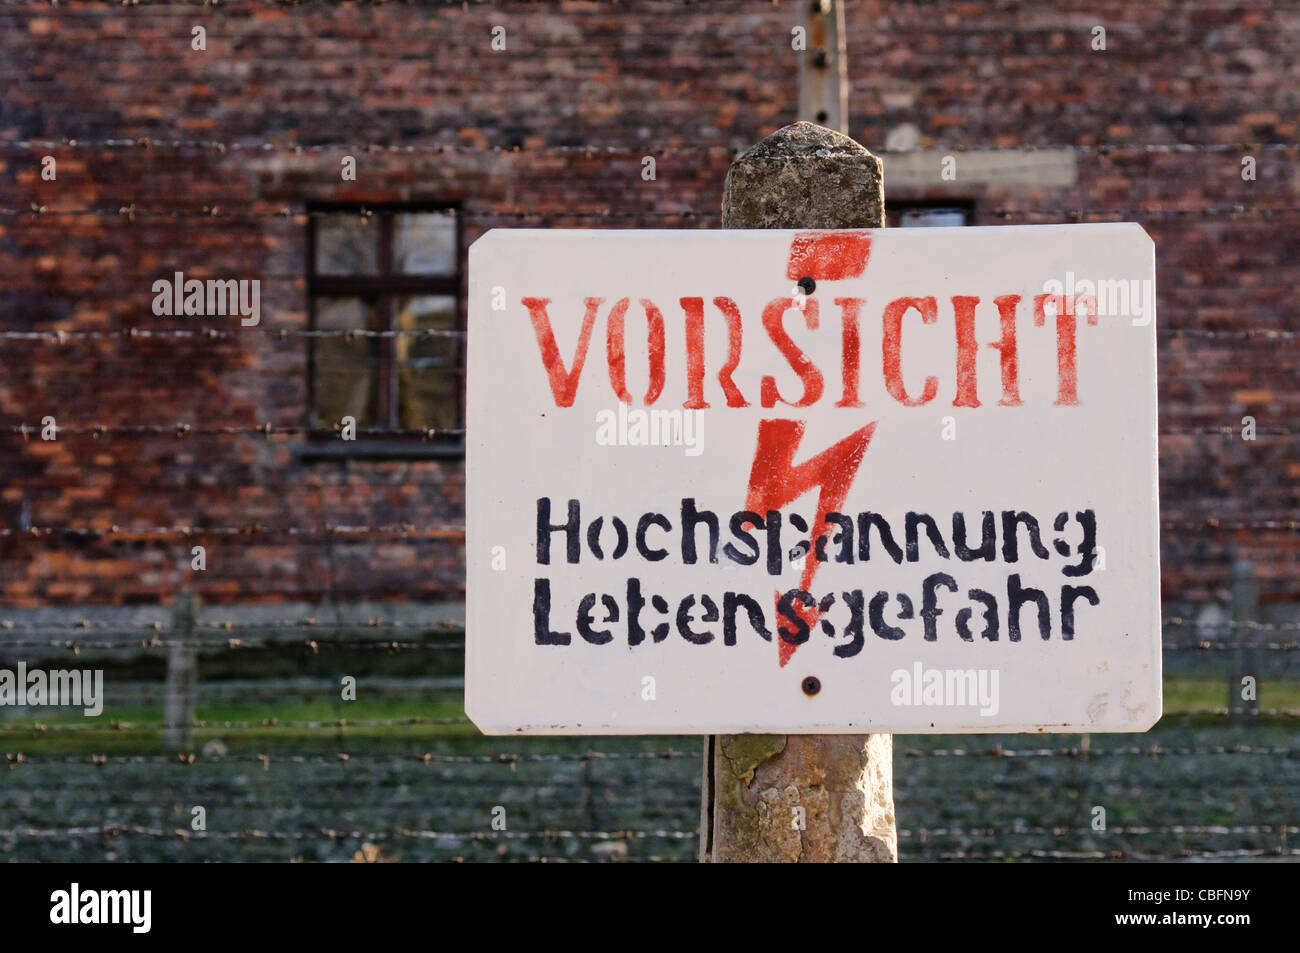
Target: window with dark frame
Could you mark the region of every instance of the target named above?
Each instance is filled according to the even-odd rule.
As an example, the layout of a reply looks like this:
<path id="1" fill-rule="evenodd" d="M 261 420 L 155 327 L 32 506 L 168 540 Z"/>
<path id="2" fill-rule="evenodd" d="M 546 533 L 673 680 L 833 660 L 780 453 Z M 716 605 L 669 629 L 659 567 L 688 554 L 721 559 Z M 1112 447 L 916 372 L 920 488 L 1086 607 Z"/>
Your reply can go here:
<path id="1" fill-rule="evenodd" d="M 309 219 L 308 270 L 309 323 L 313 331 L 342 332 L 309 338 L 309 430 L 318 435 L 331 434 L 344 416 L 354 417 L 359 430 L 461 430 L 464 425 L 464 338 L 458 217 L 455 207 L 391 206 L 313 206 Z M 441 442 L 459 443 L 459 434 L 437 435 Z M 375 332 L 354 336 L 349 331 Z"/>
<path id="2" fill-rule="evenodd" d="M 886 214 L 887 227 L 957 227 L 970 225 L 974 218 L 974 203 L 968 200 L 922 200 L 911 202 L 887 203 Z"/>

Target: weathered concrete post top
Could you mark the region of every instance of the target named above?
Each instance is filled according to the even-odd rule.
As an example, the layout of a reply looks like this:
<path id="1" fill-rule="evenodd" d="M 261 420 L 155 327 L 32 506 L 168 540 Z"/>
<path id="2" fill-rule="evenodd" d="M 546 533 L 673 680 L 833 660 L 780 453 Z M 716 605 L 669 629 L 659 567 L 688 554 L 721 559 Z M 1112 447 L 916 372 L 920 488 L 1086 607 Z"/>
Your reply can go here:
<path id="1" fill-rule="evenodd" d="M 892 791 L 892 736 L 878 735 L 726 735 L 710 737 L 705 753 L 701 853 L 704 862 L 890 862 L 898 860 Z M 796 228 L 838 229 L 882 227 L 884 210 L 882 162 L 850 137 L 803 120 L 777 131 L 733 161 L 726 179 L 722 209 L 722 227 L 751 229 Z"/>
<path id="2" fill-rule="evenodd" d="M 727 228 L 870 228 L 883 226 L 884 204 L 882 162 L 853 139 L 825 127 L 802 121 L 783 127 L 738 157 L 732 164 L 727 175 L 722 206 L 722 227 Z"/>

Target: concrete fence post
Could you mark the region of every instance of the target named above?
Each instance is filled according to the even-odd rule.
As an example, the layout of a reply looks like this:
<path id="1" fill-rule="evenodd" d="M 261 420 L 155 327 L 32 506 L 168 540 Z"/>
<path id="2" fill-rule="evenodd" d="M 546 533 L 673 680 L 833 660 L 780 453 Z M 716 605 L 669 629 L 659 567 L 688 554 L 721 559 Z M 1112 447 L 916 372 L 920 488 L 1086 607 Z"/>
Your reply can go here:
<path id="1" fill-rule="evenodd" d="M 1259 587 L 1254 565 L 1247 561 L 1236 561 L 1233 565 L 1233 577 L 1231 595 L 1232 638 L 1236 645 L 1233 670 L 1229 686 L 1228 711 L 1234 714 L 1255 715 L 1259 709 L 1259 677 L 1257 653 L 1255 647 L 1256 633 L 1245 624 L 1258 620 Z M 1254 680 L 1248 693 L 1244 681 L 1247 677 Z"/>
<path id="2" fill-rule="evenodd" d="M 701 861 L 708 862 L 889 862 L 898 860 L 892 789 L 892 737 L 888 735 L 833 735 L 815 736 L 719 735 L 707 739 L 702 794 Z M 885 220 L 881 161 L 849 137 L 807 121 L 782 128 L 733 161 L 727 176 L 722 207 L 723 228 L 880 228 Z"/>
<path id="3" fill-rule="evenodd" d="M 197 651 L 196 636 L 198 600 L 193 594 L 186 592 L 177 595 L 173 602 L 173 614 L 168 651 L 164 695 L 164 748 L 169 753 L 188 752 L 192 747 L 197 687 Z"/>

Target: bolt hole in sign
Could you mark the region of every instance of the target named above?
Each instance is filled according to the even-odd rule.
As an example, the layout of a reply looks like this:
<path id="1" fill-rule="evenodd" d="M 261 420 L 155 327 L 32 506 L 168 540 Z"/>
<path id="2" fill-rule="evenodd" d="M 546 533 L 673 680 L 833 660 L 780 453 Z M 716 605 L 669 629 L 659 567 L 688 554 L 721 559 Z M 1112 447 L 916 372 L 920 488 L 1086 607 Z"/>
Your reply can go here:
<path id="1" fill-rule="evenodd" d="M 484 733 L 589 734 L 1145 731 L 1161 716 L 1154 245 L 1137 224 L 831 231 L 491 230 L 470 248 L 467 450 L 467 714 Z"/>

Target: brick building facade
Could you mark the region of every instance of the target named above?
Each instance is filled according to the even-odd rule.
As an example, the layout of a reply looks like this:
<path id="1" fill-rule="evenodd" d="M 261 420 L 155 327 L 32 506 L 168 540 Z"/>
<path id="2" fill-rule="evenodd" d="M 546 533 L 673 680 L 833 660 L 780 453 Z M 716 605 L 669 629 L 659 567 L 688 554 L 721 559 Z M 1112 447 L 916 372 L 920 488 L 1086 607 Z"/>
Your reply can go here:
<path id="1" fill-rule="evenodd" d="M 798 57 L 790 42 L 799 14 L 793 2 L 500 4 L 145 4 L 72 3 L 0 7 L 0 287 L 0 329 L 71 333 L 67 339 L 4 337 L 0 424 L 73 428 L 46 442 L 38 432 L 0 434 L 0 603 L 9 607 L 160 604 L 188 585 L 208 604 L 463 599 L 463 468 L 457 436 L 466 247 L 491 226 L 715 228 L 724 175 L 734 153 L 796 117 Z M 1201 331 L 1300 331 L 1293 289 L 1300 277 L 1296 167 L 1300 11 L 1257 2 L 1103 4 L 1086 17 L 1048 4 L 849 3 L 850 135 L 884 156 L 891 225 L 944 208 L 975 224 L 1118 220 L 1140 221 L 1157 243 L 1161 429 L 1240 428 L 1243 416 L 1256 417 L 1260 437 L 1165 433 L 1161 439 L 1162 518 L 1202 527 L 1164 531 L 1164 595 L 1193 601 L 1220 597 L 1234 557 L 1256 560 L 1266 600 L 1300 599 L 1297 532 L 1202 526 L 1207 521 L 1293 521 L 1300 501 L 1299 343 L 1292 337 L 1206 336 Z M 185 278 L 260 280 L 260 321 L 155 315 L 155 281 Z M 344 444 L 326 425 L 342 408 L 355 410 L 362 430 L 438 430 L 432 437 L 383 434 Z M 425 338 L 304 336 L 299 331 L 348 329 L 437 331 Z M 220 336 L 131 336 L 130 332 L 207 330 Z M 192 546 L 206 546 L 207 571 L 191 573 Z M 194 537 L 127 530 L 194 526 Z M 387 535 L 329 531 L 327 527 L 387 527 Z M 175 434 L 176 423 L 229 432 Z M 940 176 L 946 155 L 955 156 L 955 179 Z M 1106 50 L 1095 49 L 1095 25 L 1106 28 Z"/>

